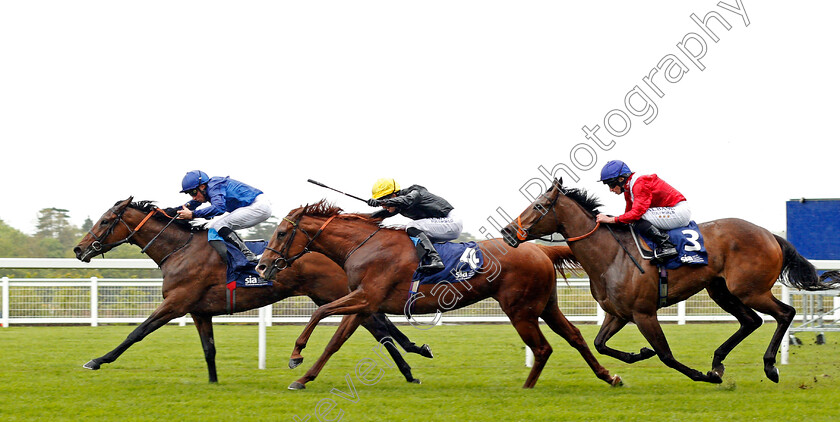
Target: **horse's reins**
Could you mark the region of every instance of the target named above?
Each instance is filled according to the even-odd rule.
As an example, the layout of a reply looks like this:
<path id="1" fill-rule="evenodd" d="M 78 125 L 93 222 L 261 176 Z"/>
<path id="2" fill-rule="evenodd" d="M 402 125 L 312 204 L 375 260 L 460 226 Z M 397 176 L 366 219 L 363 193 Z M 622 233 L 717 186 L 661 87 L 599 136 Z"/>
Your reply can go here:
<path id="1" fill-rule="evenodd" d="M 324 229 L 338 214 L 332 216 L 326 220 L 313 236 L 309 236 L 306 232 L 301 229 L 301 231 L 309 240 L 301 252 L 290 258 L 285 257 L 291 247 L 299 227 L 299 223 L 303 216 L 302 212 L 297 221 L 293 221 L 286 217 L 282 219 L 290 223 L 291 223 L 294 228 L 291 235 L 287 241 L 286 241 L 282 252 L 276 250 L 270 247 L 266 247 L 266 249 L 277 254 L 278 258 L 273 261 L 272 266 L 275 270 L 280 271 L 288 267 L 296 260 L 302 256 L 310 252 L 309 248 L 317 237 L 322 233 Z M 278 264 L 282 262 L 285 264 L 281 267 Z"/>
<path id="2" fill-rule="evenodd" d="M 148 249 L 158 238 L 177 218 L 177 216 L 171 217 L 164 211 L 159 208 L 155 208 L 147 214 L 145 218 L 133 229 L 122 219 L 126 209 L 124 208 L 106 231 L 104 235 L 100 237 L 90 230 L 87 232 L 96 240 L 91 244 L 91 248 L 98 252 L 105 248 L 112 248 L 129 242 L 133 237 L 146 223 L 155 213 L 160 213 L 171 219 L 152 239 L 140 252 L 145 254 Z M 125 238 L 119 241 L 111 243 L 103 244 L 102 241 L 113 233 L 116 225 L 121 222 L 130 231 L 129 235 Z M 185 244 L 169 253 L 160 261 L 159 266 L 172 255 L 187 246 L 193 238 L 193 233 L 191 233 L 189 238 Z"/>
<path id="3" fill-rule="evenodd" d="M 608 224 L 607 226 L 606 226 L 614 238 L 625 253 L 639 270 L 642 274 L 646 273 L 638 262 L 619 240 Z M 593 229 L 587 233 L 580 236 L 571 237 L 561 240 L 569 243 L 574 242 L 588 238 L 596 232 L 600 226 L 600 222 L 597 221 Z M 521 222 L 521 215 L 517 217 L 517 224 L 520 230 L 518 230 L 517 231 L 516 235 L 518 239 L 523 241 L 527 240 L 528 230 L 524 229 Z M 551 202 L 548 208 L 554 211 L 555 219 L 559 224 L 559 218 L 556 214 L 555 204 L 559 198 L 559 193 Z M 531 224 L 531 228 L 538 223 L 549 212 L 544 212 Z M 558 191 L 565 194 L 561 186 L 557 185 Z M 520 231 L 525 235 L 520 235 Z"/>

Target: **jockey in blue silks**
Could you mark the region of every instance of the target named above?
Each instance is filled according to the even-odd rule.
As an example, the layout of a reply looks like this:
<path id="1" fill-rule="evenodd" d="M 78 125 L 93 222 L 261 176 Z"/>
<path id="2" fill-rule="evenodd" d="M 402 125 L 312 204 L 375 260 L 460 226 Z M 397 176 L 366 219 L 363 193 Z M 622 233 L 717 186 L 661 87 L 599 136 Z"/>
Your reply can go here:
<path id="1" fill-rule="evenodd" d="M 268 219 L 272 213 L 270 201 L 266 198 L 262 191 L 239 181 L 226 177 L 210 177 L 202 171 L 194 170 L 187 173 L 182 180 L 182 193 L 188 194 L 193 198 L 176 211 L 180 219 L 204 218 L 209 219 L 222 215 L 208 224 L 209 228 L 216 230 L 221 237 L 241 250 L 249 262 L 256 263 L 257 258 L 234 231 L 254 226 Z M 209 206 L 199 209 L 198 207 L 205 202 L 209 202 Z"/>

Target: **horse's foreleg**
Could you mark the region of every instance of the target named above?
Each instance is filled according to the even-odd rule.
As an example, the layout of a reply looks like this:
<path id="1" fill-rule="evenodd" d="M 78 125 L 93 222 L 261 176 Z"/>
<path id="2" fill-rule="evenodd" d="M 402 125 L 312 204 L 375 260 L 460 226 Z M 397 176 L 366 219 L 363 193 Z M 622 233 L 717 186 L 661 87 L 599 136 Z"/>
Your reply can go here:
<path id="1" fill-rule="evenodd" d="M 622 385 L 621 377 L 617 376 L 611 376 L 608 370 L 601 365 L 592 353 L 588 345 L 577 327 L 570 323 L 560 310 L 556 302 L 547 305 L 541 316 L 542 318 L 552 330 L 563 338 L 573 347 L 578 351 L 599 379 L 603 380 L 612 386 L 617 386 Z"/>
<path id="2" fill-rule="evenodd" d="M 607 341 L 625 326 L 628 321 L 617 317 L 611 314 L 607 313 L 594 342 L 594 346 L 599 353 L 615 358 L 626 363 L 633 363 L 656 356 L 656 352 L 646 347 L 641 349 L 639 353 L 632 353 L 620 351 L 606 346 Z"/>
<path id="3" fill-rule="evenodd" d="M 426 343 L 419 347 L 413 342 L 411 342 L 409 338 L 390 321 L 385 314 L 377 313 L 370 317 L 381 320 L 388 333 L 406 352 L 419 354 L 427 358 L 434 358 L 430 348 Z"/>
<path id="4" fill-rule="evenodd" d="M 292 383 L 288 388 L 292 390 L 304 389 L 306 383 L 315 379 L 332 355 L 337 352 L 358 327 L 368 316 L 364 314 L 351 314 L 345 316 L 322 354 L 313 366 L 307 371 L 305 375 L 298 380 Z"/>
<path id="5" fill-rule="evenodd" d="M 214 338 L 212 320 L 212 316 L 208 315 L 201 315 L 191 314 L 199 335 L 208 369 L 210 383 L 214 383 L 218 382 L 215 361 L 216 350 L 214 342 Z"/>
<path id="6" fill-rule="evenodd" d="M 731 336 L 714 352 L 712 366 L 712 370 L 720 376 L 723 376 L 725 369 L 723 362 L 730 352 L 745 338 L 761 326 L 762 320 L 760 316 L 745 305 L 727 289 L 723 281 L 721 280 L 712 283 L 707 289 L 709 295 L 722 309 L 736 317 L 740 324 L 739 329 Z"/>
<path id="7" fill-rule="evenodd" d="M 341 314 L 355 314 L 370 307 L 365 294 L 363 290 L 354 290 L 353 292 L 328 304 L 321 306 L 313 313 L 308 323 L 296 341 L 294 349 L 291 355 L 289 364 L 290 368 L 294 368 L 301 364 L 303 360 L 301 353 L 318 323 L 323 319 L 332 315 Z"/>
<path id="8" fill-rule="evenodd" d="M 142 323 L 135 328 L 120 345 L 103 356 L 92 360 L 83 365 L 85 369 L 98 370 L 102 364 L 110 363 L 114 361 L 131 346 L 140 341 L 148 335 L 173 319 L 183 316 L 185 312 L 172 306 L 172 300 L 164 300 L 152 314 Z"/>
<path id="9" fill-rule="evenodd" d="M 416 383 L 420 384 L 420 380 L 413 377 L 410 366 L 404 359 L 402 355 L 393 342 L 394 339 L 389 335 L 389 330 L 386 326 L 386 322 L 391 323 L 384 314 L 378 313 L 372 315 L 361 324 L 366 328 L 374 337 L 388 352 L 392 359 L 408 382 Z"/>
<path id="10" fill-rule="evenodd" d="M 713 383 L 722 383 L 720 376 L 716 373 L 711 371 L 706 374 L 688 367 L 676 360 L 673 356 L 665 336 L 658 321 L 655 313 L 651 314 L 642 314 L 638 313 L 634 315 L 634 320 L 639 330 L 654 349 L 661 361 L 669 367 L 678 371 L 695 381 L 701 381 Z"/>

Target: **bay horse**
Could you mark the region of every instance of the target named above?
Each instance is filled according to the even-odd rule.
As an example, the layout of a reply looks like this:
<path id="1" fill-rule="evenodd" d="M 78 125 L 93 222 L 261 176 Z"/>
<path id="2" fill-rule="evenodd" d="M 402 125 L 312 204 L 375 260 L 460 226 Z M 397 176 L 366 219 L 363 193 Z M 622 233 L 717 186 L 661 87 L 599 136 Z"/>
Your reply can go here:
<path id="1" fill-rule="evenodd" d="M 381 220 L 358 214 L 342 214 L 341 209 L 323 201 L 292 210 L 278 225 L 256 269 L 268 278 L 287 268 L 311 251 L 322 253 L 345 269 L 352 293 L 316 309 L 296 343 L 290 361 L 290 367 L 297 367 L 303 360 L 301 353 L 319 320 L 332 315 L 346 315 L 318 360 L 300 379 L 290 385 L 289 389 L 304 389 L 306 383 L 315 379 L 331 356 L 336 352 L 364 319 L 376 312 L 404 314 L 407 302 L 411 302 L 415 314 L 432 313 L 460 308 L 490 297 L 497 300 L 521 338 L 534 353 L 534 364 L 523 387 L 533 388 L 552 350 L 539 328 L 538 318 L 542 318 L 552 330 L 562 337 L 579 352 L 598 378 L 612 385 L 620 385 L 621 378 L 610 374 L 595 358 L 581 334 L 562 314 L 557 304 L 555 264 L 559 266 L 568 265 L 574 258 L 567 247 L 542 248 L 532 245 L 510 251 L 498 239 L 478 243 L 485 257 L 485 263 L 475 276 L 466 281 L 447 285 L 446 292 L 436 294 L 433 285 L 421 285 L 415 298 L 409 300 L 409 286 L 419 262 L 414 247 L 404 230 L 381 229 Z M 497 246 L 507 250 L 498 254 Z"/>
<path id="2" fill-rule="evenodd" d="M 150 316 L 133 330 L 121 344 L 103 356 L 93 359 L 83 366 L 88 369 L 97 370 L 104 364 L 113 362 L 131 346 L 170 321 L 190 313 L 197 329 L 204 352 L 209 374 L 209 382 L 216 383 L 218 379 L 215 362 L 215 345 L 212 322 L 212 316 L 254 309 L 294 296 L 307 295 L 319 306 L 348 294 L 349 290 L 346 276 L 341 268 L 323 255 L 313 254 L 304 258 L 296 268 L 275 278 L 271 287 L 237 288 L 232 310 L 226 296 L 226 263 L 207 240 L 207 231 L 201 226 L 194 226 L 187 221 L 174 219 L 148 201 L 134 202 L 130 196 L 106 211 L 74 249 L 77 259 L 89 263 L 92 257 L 102 254 L 123 243 L 138 245 L 159 266 L 163 274 L 162 301 Z M 432 358 L 431 349 L 426 345 L 418 347 L 396 328 L 384 314 L 374 314 L 362 324 L 388 351 L 407 381 L 420 383 L 411 373 L 411 369 L 392 342 L 394 340 L 407 351 Z"/>
<path id="3" fill-rule="evenodd" d="M 503 237 L 514 248 L 523 242 L 557 232 L 565 236 L 574 254 L 590 277 L 591 294 L 607 314 L 594 343 L 597 351 L 627 363 L 632 363 L 657 355 L 663 363 L 695 381 L 721 383 L 724 372 L 724 359 L 739 343 L 762 324 L 762 319 L 755 311 L 770 315 L 777 321 L 777 327 L 763 357 L 765 375 L 774 382 L 779 382 L 779 373 L 775 365 L 778 349 L 795 314 L 795 309 L 775 298 L 770 290 L 778 279 L 789 286 L 809 290 L 824 290 L 832 287 L 818 279 L 814 266 L 799 254 L 788 241 L 744 220 L 731 218 L 711 221 L 699 225 L 708 255 L 708 266 L 683 266 L 669 271 L 666 306 L 680 302 L 705 289 L 715 302 L 739 321 L 740 328 L 714 352 L 711 371 L 705 374 L 675 360 L 657 318 L 659 271 L 641 257 L 627 225 L 598 225 L 594 220 L 601 203 L 582 189 L 563 188 L 561 180 L 555 180 L 551 188 L 502 230 Z M 639 353 L 627 353 L 610 348 L 605 343 L 629 322 L 634 322 L 653 349 L 642 348 Z"/>

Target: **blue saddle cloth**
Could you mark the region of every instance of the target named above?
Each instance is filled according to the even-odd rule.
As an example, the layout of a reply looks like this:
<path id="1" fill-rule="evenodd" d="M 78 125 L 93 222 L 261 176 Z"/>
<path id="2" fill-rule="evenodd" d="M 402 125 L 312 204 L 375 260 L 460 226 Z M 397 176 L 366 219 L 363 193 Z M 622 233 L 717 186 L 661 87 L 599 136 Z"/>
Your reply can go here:
<path id="1" fill-rule="evenodd" d="M 432 284 L 444 282 L 449 283 L 462 282 L 468 280 L 474 276 L 483 263 L 483 254 L 476 242 L 469 242 L 465 243 L 435 243 L 435 248 L 443 261 L 445 268 L 437 273 L 427 274 L 422 274 L 416 271 L 411 279 L 414 281 L 419 281 L 419 284 Z M 411 236 L 411 240 L 416 244 L 418 239 Z"/>
<path id="2" fill-rule="evenodd" d="M 272 286 L 272 281 L 262 279 L 256 271 L 254 264 L 248 262 L 243 253 L 235 246 L 227 242 L 219 235 L 215 229 L 208 230 L 208 240 L 218 240 L 223 241 L 227 248 L 227 277 L 226 279 L 228 283 L 235 281 L 237 287 L 255 287 Z M 261 255 L 265 250 L 267 246 L 267 242 L 263 240 L 259 241 L 246 241 L 246 246 L 256 255 Z"/>
<path id="3" fill-rule="evenodd" d="M 688 225 L 668 231 L 670 241 L 677 247 L 678 255 L 665 262 L 663 266 L 667 269 L 674 269 L 684 265 L 708 265 L 707 252 L 704 245 L 704 239 L 696 223 L 692 220 Z M 642 237 L 651 249 L 655 249 L 656 245 L 649 239 Z"/>

